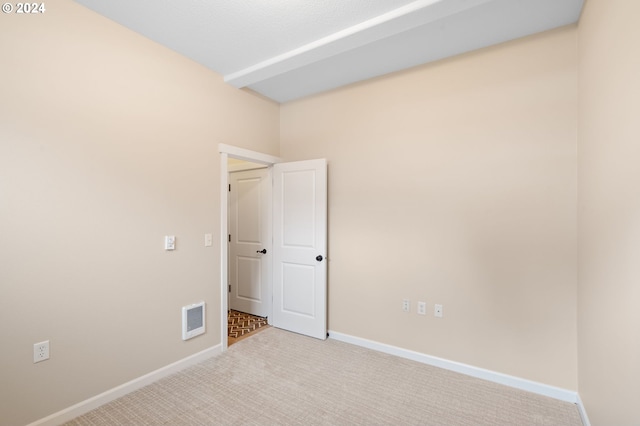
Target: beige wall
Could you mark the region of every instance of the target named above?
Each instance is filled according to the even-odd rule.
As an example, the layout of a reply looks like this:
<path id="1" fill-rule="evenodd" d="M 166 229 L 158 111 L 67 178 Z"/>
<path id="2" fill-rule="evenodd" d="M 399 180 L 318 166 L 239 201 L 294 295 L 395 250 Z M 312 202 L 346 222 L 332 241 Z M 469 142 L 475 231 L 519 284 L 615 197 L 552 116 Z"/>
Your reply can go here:
<path id="1" fill-rule="evenodd" d="M 45 15 L 0 15 L 0 287 L 0 423 L 5 426 L 26 424 L 219 343 L 219 156 L 216 145 L 221 142 L 278 155 L 279 105 L 227 86 L 218 75 L 67 0 L 48 2 Z M 208 302 L 207 334 L 186 342 L 181 341 L 180 306 L 201 300 Z M 51 342 L 51 360 L 37 364 L 32 363 L 32 344 L 47 339 Z M 163 235 L 177 235 L 177 251 L 163 251 Z M 214 247 L 203 247 L 203 233 L 214 233 Z"/>
<path id="2" fill-rule="evenodd" d="M 640 2 L 629 0 L 588 0 L 579 27 L 579 229 L 579 277 L 578 300 L 579 306 L 578 339 L 579 391 L 593 425 L 639 425 L 640 419 L 637 405 L 640 400 L 640 240 L 640 57 L 640 27 L 637 19 L 640 14 Z"/>
<path id="3" fill-rule="evenodd" d="M 593 425 L 638 424 L 634 403 L 640 396 L 639 286 L 640 268 L 633 255 L 640 251 L 637 150 L 640 63 L 634 53 L 640 31 L 633 18 L 640 13 L 640 5 L 626 0 L 588 0 L 579 26 L 561 29 L 280 106 L 224 84 L 218 75 L 67 0 L 58 0 L 41 16 L 0 15 L 0 260 L 0 411 L 3 425 L 23 425 L 219 343 L 219 142 L 293 159 L 326 157 L 330 164 L 329 327 L 337 331 L 565 388 L 578 389 Z M 187 342 L 180 340 L 180 306 L 200 300 L 208 302 L 208 334 Z M 33 365 L 32 344 L 50 339 L 52 359 Z M 178 236 L 178 250 L 170 254 L 161 249 L 165 234 Z M 428 316 L 415 314 L 417 300 L 428 302 Z M 444 319 L 433 318 L 433 303 L 444 304 Z M 203 233 L 214 233 L 214 247 L 203 248 Z M 401 299 L 412 299 L 412 313 L 401 313 Z"/>
<path id="4" fill-rule="evenodd" d="M 281 105 L 281 156 L 288 159 L 326 157 L 329 162 L 329 329 L 568 389 L 577 390 L 576 317 L 576 218 L 577 30 L 573 26 L 287 104 Z M 418 299 L 428 302 L 428 316 L 419 316 L 415 312 Z M 433 303 L 444 304 L 444 319 L 433 318 Z M 412 299 L 412 313 L 401 312 L 402 298 Z"/>

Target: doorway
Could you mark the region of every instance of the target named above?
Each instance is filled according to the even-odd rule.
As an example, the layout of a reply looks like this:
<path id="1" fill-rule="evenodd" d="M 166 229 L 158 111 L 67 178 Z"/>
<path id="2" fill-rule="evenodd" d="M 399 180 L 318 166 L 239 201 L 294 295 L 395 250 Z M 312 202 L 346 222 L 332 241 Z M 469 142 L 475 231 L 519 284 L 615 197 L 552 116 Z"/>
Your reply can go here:
<path id="1" fill-rule="evenodd" d="M 229 170 L 234 170 L 234 166 L 229 167 L 229 159 L 260 165 L 267 167 L 282 161 L 280 158 L 224 144 L 219 144 L 221 177 L 220 175 L 221 186 L 220 190 L 221 220 L 221 235 L 229 235 L 229 231 L 228 227 L 229 221 L 228 213 L 229 207 L 228 193 L 229 179 Z M 221 308 L 220 315 L 222 350 L 226 350 L 228 346 L 228 321 L 229 299 L 228 285 L 229 281 L 228 264 L 229 266 L 229 247 L 227 238 L 221 238 L 221 296 Z"/>
<path id="2" fill-rule="evenodd" d="M 229 159 L 228 224 L 228 245 L 229 309 L 261 317 L 268 317 L 271 310 L 271 302 L 272 228 L 271 224 L 272 196 L 271 192 L 272 188 L 271 171 L 266 166 L 239 160 Z"/>
<path id="3" fill-rule="evenodd" d="M 232 158 L 228 158 L 229 171 L 228 212 L 228 273 L 229 281 L 228 304 L 228 346 L 252 336 L 268 327 L 267 318 L 271 318 L 271 309 L 272 289 L 271 285 L 272 247 L 272 222 L 271 218 L 272 202 L 272 188 L 271 169 L 265 165 Z"/>
<path id="4" fill-rule="evenodd" d="M 228 348 L 227 326 L 229 270 L 229 249 L 227 236 L 229 231 L 229 201 L 228 196 L 229 174 L 229 158 L 246 161 L 267 166 L 272 176 L 273 205 L 271 222 L 266 225 L 273 227 L 272 254 L 270 265 L 273 271 L 270 304 L 269 322 L 276 327 L 324 340 L 327 335 L 327 161 L 323 159 L 283 162 L 277 157 L 223 144 L 220 144 L 220 197 L 221 252 L 220 310 L 222 351 Z"/>

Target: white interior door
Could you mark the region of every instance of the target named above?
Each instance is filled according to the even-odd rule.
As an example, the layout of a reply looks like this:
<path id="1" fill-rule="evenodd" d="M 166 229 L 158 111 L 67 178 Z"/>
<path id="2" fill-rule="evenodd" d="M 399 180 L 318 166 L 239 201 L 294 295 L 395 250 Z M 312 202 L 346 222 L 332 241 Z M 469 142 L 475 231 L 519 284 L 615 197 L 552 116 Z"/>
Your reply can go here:
<path id="1" fill-rule="evenodd" d="M 326 246 L 327 224 L 327 164 L 325 159 L 285 163 L 278 163 L 273 166 L 273 304 L 273 326 L 320 339 L 326 339 L 327 331 L 326 317 L 327 313 L 327 273 Z"/>
<path id="2" fill-rule="evenodd" d="M 264 317 L 268 316 L 271 302 L 271 218 L 272 186 L 268 169 L 267 168 L 229 173 L 229 274 L 229 308 Z"/>

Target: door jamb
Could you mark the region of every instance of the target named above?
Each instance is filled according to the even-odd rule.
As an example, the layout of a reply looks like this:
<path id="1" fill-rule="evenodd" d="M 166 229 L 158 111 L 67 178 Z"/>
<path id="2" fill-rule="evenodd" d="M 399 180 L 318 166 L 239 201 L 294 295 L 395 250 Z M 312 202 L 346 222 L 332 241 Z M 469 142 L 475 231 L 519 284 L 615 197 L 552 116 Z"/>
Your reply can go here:
<path id="1" fill-rule="evenodd" d="M 220 254 L 220 269 L 221 273 L 220 278 L 220 313 L 221 339 L 222 351 L 226 351 L 228 346 L 227 325 L 227 315 L 228 305 L 227 301 L 228 285 L 228 247 L 227 243 L 228 227 L 228 158 L 233 158 L 271 166 L 274 164 L 284 161 L 281 158 L 274 156 L 229 145 L 220 143 L 217 148 L 220 154 L 220 168 L 221 172 L 220 181 Z"/>

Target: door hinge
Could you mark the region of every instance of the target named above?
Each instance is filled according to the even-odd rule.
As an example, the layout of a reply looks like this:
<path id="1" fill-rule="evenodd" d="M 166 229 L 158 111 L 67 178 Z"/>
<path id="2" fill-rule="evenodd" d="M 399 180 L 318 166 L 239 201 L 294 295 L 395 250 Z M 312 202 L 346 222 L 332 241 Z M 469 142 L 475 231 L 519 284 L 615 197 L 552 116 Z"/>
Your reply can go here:
<path id="1" fill-rule="evenodd" d="M 228 188 L 229 193 L 231 190 L 231 186 L 229 183 Z"/>
<path id="2" fill-rule="evenodd" d="M 229 233 L 228 238 L 228 242 L 231 242 L 231 236 Z"/>
<path id="3" fill-rule="evenodd" d="M 231 285 L 228 285 L 228 291 L 230 294 L 231 290 Z"/>

